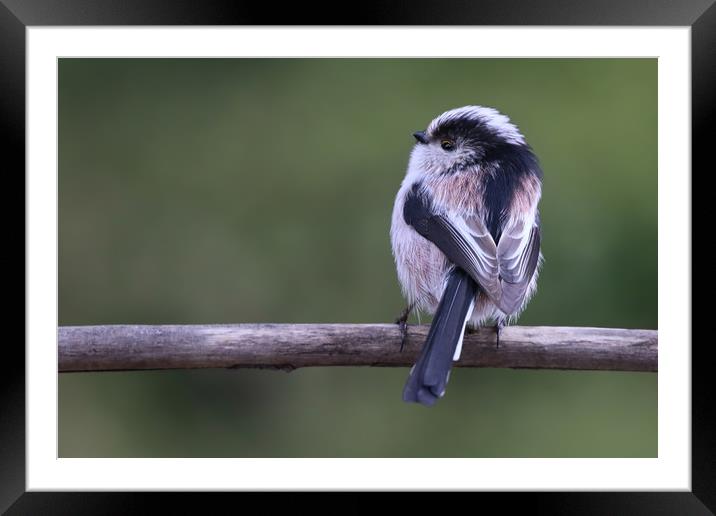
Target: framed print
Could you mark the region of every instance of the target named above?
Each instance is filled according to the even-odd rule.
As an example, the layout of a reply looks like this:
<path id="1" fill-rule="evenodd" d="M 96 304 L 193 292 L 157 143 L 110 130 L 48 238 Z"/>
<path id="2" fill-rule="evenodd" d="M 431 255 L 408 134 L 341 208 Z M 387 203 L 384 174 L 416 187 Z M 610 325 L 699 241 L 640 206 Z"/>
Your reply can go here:
<path id="1" fill-rule="evenodd" d="M 532 491 L 521 500 L 555 514 L 577 511 L 709 514 L 716 505 L 706 369 L 703 346 L 691 341 L 691 168 L 705 168 L 707 119 L 713 108 L 716 9 L 709 1 L 656 5 L 588 3 L 576 8 L 545 1 L 538 10 L 520 3 L 426 4 L 379 9 L 366 5 L 349 27 L 338 17 L 318 23 L 305 12 L 289 24 L 288 11 L 271 15 L 257 6 L 128 4 L 1 1 L 2 112 L 12 171 L 23 172 L 26 201 L 26 348 L 10 344 L 4 386 L 0 507 L 12 514 L 79 511 L 135 503 L 128 494 L 88 491 Z M 442 190 L 439 182 L 458 181 L 465 170 L 485 171 L 480 182 Z M 430 344 L 454 326 L 449 350 L 430 356 Z M 486 208 L 455 215 L 449 196 Z M 492 290 L 487 256 L 494 247 L 499 295 Z M 509 273 L 507 237 L 523 255 Z"/>

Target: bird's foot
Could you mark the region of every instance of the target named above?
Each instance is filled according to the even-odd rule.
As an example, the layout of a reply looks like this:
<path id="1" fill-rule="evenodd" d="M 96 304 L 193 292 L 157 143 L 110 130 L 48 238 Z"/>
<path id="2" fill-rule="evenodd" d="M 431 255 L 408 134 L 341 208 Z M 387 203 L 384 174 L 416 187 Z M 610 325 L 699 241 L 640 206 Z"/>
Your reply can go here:
<path id="1" fill-rule="evenodd" d="M 496 348 L 498 348 L 499 350 L 501 332 L 504 327 L 505 327 L 505 322 L 503 321 L 498 321 L 495 326 L 496 336 Z"/>
<path id="2" fill-rule="evenodd" d="M 402 352 L 406 343 L 408 334 L 408 326 L 407 322 L 409 315 L 413 308 L 414 304 L 409 304 L 401 313 L 399 317 L 394 322 L 399 325 L 399 327 L 401 334 L 401 340 L 400 351 Z"/>

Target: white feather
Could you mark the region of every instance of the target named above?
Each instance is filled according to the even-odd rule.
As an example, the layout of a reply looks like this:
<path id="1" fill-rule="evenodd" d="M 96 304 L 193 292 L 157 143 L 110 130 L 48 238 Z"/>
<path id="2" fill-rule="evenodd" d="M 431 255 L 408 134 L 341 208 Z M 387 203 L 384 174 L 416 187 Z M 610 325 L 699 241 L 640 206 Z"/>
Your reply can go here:
<path id="1" fill-rule="evenodd" d="M 453 357 L 453 361 L 459 360 L 461 353 L 464 336 L 467 323 L 469 320 L 471 318 L 475 303 L 475 300 L 473 299 L 467 312 L 458 343 Z"/>
<path id="2" fill-rule="evenodd" d="M 445 112 L 431 122 L 428 128 L 429 133 L 447 121 L 458 118 L 469 118 L 481 121 L 496 133 L 510 143 L 521 144 L 525 143 L 524 137 L 506 115 L 502 114 L 493 108 L 481 106 L 465 106 Z"/>

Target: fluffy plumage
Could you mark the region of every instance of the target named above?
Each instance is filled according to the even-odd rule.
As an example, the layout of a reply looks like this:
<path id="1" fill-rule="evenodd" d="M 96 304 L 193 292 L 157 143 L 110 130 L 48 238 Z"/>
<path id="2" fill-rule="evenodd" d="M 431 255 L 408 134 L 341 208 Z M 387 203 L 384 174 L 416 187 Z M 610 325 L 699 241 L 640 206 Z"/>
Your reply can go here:
<path id="1" fill-rule="evenodd" d="M 500 325 L 519 316 L 534 292 L 541 260 L 538 203 L 540 199 L 542 174 L 537 159 L 516 126 L 504 115 L 491 108 L 467 106 L 446 112 L 434 119 L 423 133 L 417 133 L 407 172 L 395 200 L 391 229 L 391 241 L 399 279 L 404 295 L 418 309 L 435 315 L 433 325 L 418 363 L 411 371 L 404 393 L 404 400 L 431 404 L 444 393 L 444 384 L 433 385 L 436 377 L 444 377 L 446 384 L 451 364 L 443 358 L 448 355 L 458 357 L 465 324 L 477 326 L 490 321 Z M 462 270 L 474 284 L 474 290 L 459 288 L 452 284 L 460 274 Z M 454 303 L 444 303 L 445 294 L 457 289 L 458 293 Z"/>

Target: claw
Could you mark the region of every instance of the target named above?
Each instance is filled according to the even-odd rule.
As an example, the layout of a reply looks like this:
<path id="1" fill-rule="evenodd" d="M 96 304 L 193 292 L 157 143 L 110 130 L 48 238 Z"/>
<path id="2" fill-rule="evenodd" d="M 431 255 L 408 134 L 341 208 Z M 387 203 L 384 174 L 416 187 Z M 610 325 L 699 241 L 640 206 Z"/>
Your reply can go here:
<path id="1" fill-rule="evenodd" d="M 504 321 L 500 321 L 495 325 L 496 335 L 496 348 L 500 349 L 499 348 L 501 331 L 504 327 L 505 325 Z"/>
<path id="2" fill-rule="evenodd" d="M 407 322 L 409 315 L 413 308 L 414 304 L 410 304 L 405 308 L 401 314 L 394 322 L 399 325 L 399 327 L 401 334 L 401 340 L 400 351 L 402 352 L 406 343 L 408 334 L 407 330 L 408 326 Z"/>
<path id="3" fill-rule="evenodd" d="M 408 333 L 407 330 L 407 323 L 403 321 L 398 322 L 401 334 L 401 337 L 400 352 L 402 352 L 404 348 L 407 338 Z"/>

